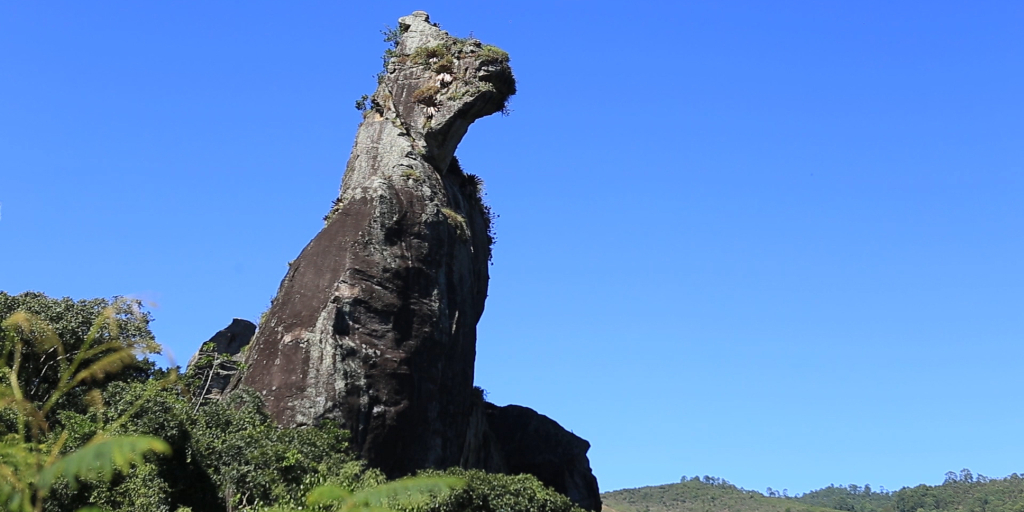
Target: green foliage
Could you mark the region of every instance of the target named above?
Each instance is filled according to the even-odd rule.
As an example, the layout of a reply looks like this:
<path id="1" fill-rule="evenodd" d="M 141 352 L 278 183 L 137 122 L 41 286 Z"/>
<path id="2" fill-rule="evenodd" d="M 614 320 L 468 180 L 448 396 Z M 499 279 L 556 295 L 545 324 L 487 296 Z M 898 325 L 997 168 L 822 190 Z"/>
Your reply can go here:
<path id="1" fill-rule="evenodd" d="M 77 488 L 79 479 L 88 480 L 100 479 L 109 482 L 117 472 L 126 473 L 133 465 L 144 463 L 143 454 L 152 453 L 170 454 L 170 447 L 163 440 L 149 436 L 139 436 L 105 437 L 98 435 L 92 441 L 60 458 L 39 474 L 35 485 L 48 492 L 58 478 L 66 479 L 72 488 Z"/>
<path id="2" fill-rule="evenodd" d="M 443 43 L 439 43 L 431 46 L 424 46 L 416 48 L 408 58 L 412 63 L 422 65 L 431 65 L 436 63 L 447 57 L 451 57 L 448 47 Z"/>
<path id="3" fill-rule="evenodd" d="M 440 88 L 436 85 L 430 84 L 432 85 L 427 85 L 416 90 L 412 95 L 412 100 L 425 106 L 437 106 L 437 97 L 440 92 Z"/>
<path id="4" fill-rule="evenodd" d="M 683 478 L 681 483 L 622 490 L 603 494 L 602 499 L 606 507 L 616 512 L 712 512 L 716 511 L 729 512 L 832 512 L 828 509 L 800 504 L 790 499 L 766 497 L 759 492 L 742 489 L 722 479 L 708 476 L 696 477 L 689 479 Z"/>
<path id="5" fill-rule="evenodd" d="M 601 495 L 607 509 L 616 512 L 702 512 L 717 511 L 740 512 L 827 512 L 836 510 L 846 512 L 1024 512 L 1024 478 L 1016 473 L 1004 478 L 990 478 L 964 469 L 958 473 L 948 472 L 943 484 L 936 486 L 923 485 L 908 487 L 892 492 L 882 489 L 875 491 L 868 485 L 830 486 L 798 496 L 789 497 L 768 488 L 768 492 L 772 497 L 767 497 L 758 492 L 740 489 L 723 480 L 710 477 L 686 479 L 677 484 L 616 491 Z"/>
<path id="6" fill-rule="evenodd" d="M 975 475 L 965 468 L 959 474 L 952 472 L 947 473 L 943 484 L 936 486 L 921 485 L 911 488 L 904 488 L 894 493 L 896 512 L 931 512 L 935 511 L 964 512 L 1024 512 L 1024 477 L 1015 473 L 1005 478 L 990 478 L 983 475 Z"/>
<path id="7" fill-rule="evenodd" d="M 193 444 L 196 454 L 217 486 L 227 498 L 234 500 L 239 507 L 258 504 L 299 505 L 306 494 L 315 486 L 328 483 L 358 487 L 384 481 L 378 472 L 364 472 L 362 463 L 355 460 L 347 448 L 348 433 L 328 421 L 316 428 L 281 429 L 275 426 L 264 412 L 258 396 L 250 393 L 234 393 L 226 403 L 216 403 L 201 409 L 190 431 L 194 438 Z"/>
<path id="8" fill-rule="evenodd" d="M 190 391 L 178 385 L 159 386 L 150 381 L 112 384 L 103 394 L 104 402 L 111 404 L 98 414 L 83 415 L 69 410 L 61 417 L 70 439 L 81 439 L 110 418 L 127 412 L 124 406 L 146 396 L 142 406 L 134 409 L 117 428 L 124 435 L 146 433 L 166 439 L 174 451 L 174 457 L 149 461 L 144 466 L 109 485 L 93 485 L 78 493 L 66 493 L 65 503 L 85 501 L 98 504 L 113 512 L 138 510 L 171 511 L 188 506 L 196 511 L 253 510 L 268 506 L 300 506 L 308 492 L 319 485 L 332 483 L 358 489 L 383 482 L 384 478 L 379 472 L 368 470 L 348 450 L 347 433 L 328 421 L 316 428 L 283 429 L 276 426 L 265 413 L 258 395 L 244 392 L 232 394 L 227 400 L 210 402 L 197 409 L 189 399 Z M 152 504 L 150 508 L 139 508 L 142 501 Z"/>
<path id="9" fill-rule="evenodd" d="M 488 244 L 491 248 L 496 242 L 496 232 L 494 228 L 494 221 L 498 216 L 492 209 L 490 205 L 486 202 L 484 198 L 486 194 L 482 178 L 475 174 L 465 173 L 471 192 L 470 197 L 474 198 L 476 204 L 481 210 L 484 216 L 487 226 L 486 235 L 488 239 Z"/>
<path id="10" fill-rule="evenodd" d="M 0 502 L 10 511 L 41 511 L 48 507 L 49 497 L 57 485 L 75 490 L 82 481 L 110 481 L 118 473 L 124 473 L 145 461 L 145 455 L 151 453 L 169 454 L 171 448 L 164 440 L 151 436 L 124 436 L 110 435 L 124 418 L 119 418 L 108 426 L 100 424 L 84 444 L 73 450 L 68 449 L 69 433 L 51 430 L 60 406 L 96 411 L 103 406 L 95 386 L 108 376 L 137 365 L 136 353 L 153 352 L 155 345 L 148 335 L 148 319 L 135 308 L 122 306 L 121 301 L 85 303 L 50 299 L 40 294 L 25 294 L 15 297 L 0 293 L 0 306 L 19 309 L 8 315 L 0 325 L 0 408 L 4 413 L 0 444 Z M 87 327 L 84 317 L 75 316 L 99 308 L 99 313 Z M 122 327 L 131 334 L 127 337 L 121 337 Z M 87 384 L 93 386 L 93 390 L 82 393 Z M 30 363 L 40 360 L 47 361 L 42 365 Z M 61 317 L 61 312 L 70 312 L 69 317 Z M 51 324 L 41 314 L 54 319 Z"/>
<path id="11" fill-rule="evenodd" d="M 447 173 L 464 176 L 460 183 L 460 191 L 462 196 L 473 206 L 480 209 L 484 217 L 486 224 L 486 235 L 488 240 L 488 244 L 491 248 L 496 242 L 496 233 L 494 227 L 494 220 L 499 216 L 493 212 L 490 206 L 485 200 L 486 194 L 483 179 L 477 175 L 465 172 L 462 168 L 460 162 L 457 157 L 453 157 L 447 170 Z"/>
<path id="12" fill-rule="evenodd" d="M 400 27 L 395 27 L 385 26 L 385 29 L 380 32 L 384 37 L 384 42 L 390 43 L 392 46 L 392 48 L 397 48 L 400 40 L 401 35 L 403 35 L 405 31 Z"/>
<path id="13" fill-rule="evenodd" d="M 367 487 L 358 491 L 339 485 L 324 485 L 313 489 L 307 497 L 306 504 L 316 509 L 345 512 L 397 512 L 397 509 L 420 506 L 432 498 L 444 496 L 447 491 L 464 486 L 464 480 L 451 477 L 437 477 L 415 476 Z M 275 508 L 272 511 L 289 512 L 301 509 Z"/>
<path id="14" fill-rule="evenodd" d="M 479 55 L 482 62 L 495 62 L 500 64 L 507 65 L 510 61 L 509 54 L 503 50 L 493 45 L 483 45 Z"/>
<path id="15" fill-rule="evenodd" d="M 76 368 L 92 367 L 95 371 L 74 384 L 83 384 L 72 395 L 78 396 L 95 387 L 89 381 L 98 382 L 99 372 L 110 373 L 106 370 L 118 370 L 114 380 L 130 380 L 150 377 L 155 367 L 151 361 L 136 359 L 133 354 L 157 353 L 158 348 L 148 327 L 151 317 L 141 309 L 141 302 L 116 297 L 112 300 L 96 299 L 75 301 L 69 298 L 53 299 L 37 292 L 27 292 L 14 296 L 0 291 L 0 321 L 8 319 L 19 312 L 19 320 L 0 324 L 0 339 L 9 343 L 20 343 L 19 354 L 11 354 L 12 346 L 3 347 L 8 358 L 0 362 L 11 364 L 11 357 L 20 357 L 17 373 L 18 381 L 26 399 L 35 402 L 44 402 L 56 392 L 58 384 L 72 365 Z M 104 357 L 109 358 L 103 365 L 93 366 Z"/>
<path id="16" fill-rule="evenodd" d="M 545 486 L 534 477 L 529 475 L 513 475 L 491 474 L 476 470 L 449 469 L 445 471 L 421 471 L 417 476 L 429 477 L 456 478 L 465 482 L 465 485 L 445 494 L 433 495 L 423 502 L 415 504 L 401 504 L 395 507 L 398 511 L 407 512 L 583 512 L 566 497 Z"/>
<path id="17" fill-rule="evenodd" d="M 400 56 L 397 50 L 400 43 L 401 36 L 406 32 L 400 25 L 397 29 L 387 26 L 380 32 L 384 37 L 384 41 L 390 45 L 385 49 L 382 59 L 382 65 L 383 69 L 376 76 L 378 84 L 381 84 L 387 75 L 387 69 L 390 62 Z"/>
<path id="18" fill-rule="evenodd" d="M 360 98 L 356 100 L 355 104 L 355 108 L 362 112 L 368 111 L 370 107 L 369 104 L 370 97 L 364 93 Z"/>
<path id="19" fill-rule="evenodd" d="M 97 302 L 56 300 L 37 294 L 30 299 L 37 305 L 66 307 L 101 306 L 99 319 L 89 324 L 53 315 L 53 326 L 27 313 L 14 314 L 2 326 L 6 352 L 0 355 L 0 376 L 6 386 L 0 408 L 0 509 L 22 512 L 101 510 L 112 512 L 207 512 L 283 510 L 437 512 L 579 512 L 569 500 L 529 476 L 490 475 L 479 471 L 430 472 L 388 483 L 380 471 L 367 469 L 348 449 L 348 433 L 327 420 L 316 427 L 279 429 L 264 411 L 259 395 L 241 390 L 220 401 L 194 402 L 195 384 L 177 377 L 177 370 L 155 370 L 133 359 L 140 349 L 153 347 L 145 322 L 123 330 L 118 322 L 132 323 L 129 316 L 119 316 L 116 301 Z M 22 354 L 39 354 L 41 349 L 63 355 L 52 362 L 59 370 L 40 400 L 34 402 L 20 395 Z M 25 374 L 38 382 L 51 369 L 42 368 Z M 118 345 L 118 334 L 126 330 L 134 336 Z M 56 333 L 75 341 L 66 348 Z M 44 347 L 25 348 L 25 342 Z"/>
<path id="20" fill-rule="evenodd" d="M 825 507 L 846 512 L 893 512 L 893 505 L 894 501 L 892 493 L 885 490 L 873 491 L 869 484 L 862 487 L 855 484 L 851 484 L 847 486 L 837 486 L 833 485 L 807 493 L 795 498 L 799 502 L 810 505 Z"/>
<path id="21" fill-rule="evenodd" d="M 326 226 L 340 210 L 342 206 L 343 202 L 341 198 L 342 197 L 338 197 L 334 199 L 333 198 L 331 207 L 328 213 L 323 217 L 324 225 Z M 262 326 L 265 319 L 264 314 L 268 312 L 269 310 L 269 306 L 260 317 L 258 325 Z"/>
<path id="22" fill-rule="evenodd" d="M 453 73 L 455 69 L 455 62 L 454 58 L 450 55 L 445 55 L 437 60 L 431 67 L 433 72 L 438 73 Z"/>
<path id="23" fill-rule="evenodd" d="M 470 234 L 467 222 L 464 216 L 457 212 L 449 208 L 441 208 L 442 212 L 446 217 L 450 225 L 455 229 L 458 236 L 462 239 L 468 239 Z"/>

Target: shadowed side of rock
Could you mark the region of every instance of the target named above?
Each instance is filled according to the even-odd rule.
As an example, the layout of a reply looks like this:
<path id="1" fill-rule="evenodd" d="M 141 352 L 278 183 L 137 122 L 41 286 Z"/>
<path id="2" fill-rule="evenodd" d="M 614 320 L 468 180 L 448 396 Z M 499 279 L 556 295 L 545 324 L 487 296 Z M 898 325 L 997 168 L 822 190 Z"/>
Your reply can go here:
<path id="1" fill-rule="evenodd" d="M 498 406 L 479 398 L 471 422 L 460 467 L 498 473 L 533 475 L 544 484 L 565 495 L 582 508 L 596 511 L 601 510 L 600 492 L 597 480 L 590 467 L 587 455 L 590 445 L 587 441 L 566 430 L 554 420 L 529 408 L 516 405 Z"/>
<path id="2" fill-rule="evenodd" d="M 529 408 L 516 405 L 500 407 L 487 403 L 486 415 L 489 428 L 501 450 L 505 467 L 498 471 L 513 474 L 527 473 L 535 476 L 542 482 L 568 497 L 578 505 L 589 510 L 601 510 L 600 492 L 597 481 L 591 470 L 587 456 L 590 445 L 587 441 L 566 430 L 553 420 Z"/>

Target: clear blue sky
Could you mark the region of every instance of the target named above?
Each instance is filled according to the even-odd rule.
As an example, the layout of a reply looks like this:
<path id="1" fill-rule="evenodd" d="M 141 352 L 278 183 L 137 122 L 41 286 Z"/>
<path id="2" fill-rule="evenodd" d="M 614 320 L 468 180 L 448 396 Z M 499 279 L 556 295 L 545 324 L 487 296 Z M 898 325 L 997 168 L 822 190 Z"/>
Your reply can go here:
<path id="1" fill-rule="evenodd" d="M 275 292 L 287 265 L 318 230 L 337 190 L 360 117 L 352 102 L 373 90 L 384 44 L 378 31 L 418 8 L 458 36 L 473 35 L 508 50 L 520 85 L 511 116 L 487 118 L 473 126 L 458 153 L 466 169 L 486 179 L 490 203 L 500 216 L 488 308 L 479 328 L 477 380 L 495 402 L 529 405 L 592 442 L 591 462 L 604 490 L 677 481 L 681 475 L 716 474 L 746 488 L 806 491 L 835 482 L 890 487 L 941 482 L 943 473 L 965 467 L 993 477 L 1024 471 L 1024 396 L 1021 392 L 1024 327 L 1024 2 L 869 1 L 743 2 L 690 2 L 2 2 L 0 10 L 0 290 L 77 297 L 132 295 L 155 301 L 153 330 L 179 362 L 234 316 L 255 319 Z"/>

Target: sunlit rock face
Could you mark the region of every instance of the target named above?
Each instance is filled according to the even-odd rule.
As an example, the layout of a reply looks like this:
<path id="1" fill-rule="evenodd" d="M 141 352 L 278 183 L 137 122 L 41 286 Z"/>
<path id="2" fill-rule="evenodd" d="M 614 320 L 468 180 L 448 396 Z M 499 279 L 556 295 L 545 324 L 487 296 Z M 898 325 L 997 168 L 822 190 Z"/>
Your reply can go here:
<path id="1" fill-rule="evenodd" d="M 487 293 L 491 238 L 489 212 L 480 199 L 480 179 L 462 171 L 453 153 L 474 120 L 501 111 L 516 87 L 506 53 L 472 39 L 456 39 L 432 24 L 427 14 L 419 11 L 398 20 L 400 35 L 377 89 L 368 102 L 342 182 L 341 192 L 321 231 L 294 260 L 246 354 L 245 370 L 232 385 L 251 388 L 263 396 L 269 414 L 282 426 L 310 425 L 326 419 L 335 420 L 352 432 L 352 443 L 369 464 L 394 477 L 425 468 L 469 467 L 505 472 L 514 470 L 487 421 L 495 417 L 473 386 L 477 322 L 482 314 Z M 593 480 L 593 501 L 600 508 L 597 486 L 587 464 L 585 476 Z"/>

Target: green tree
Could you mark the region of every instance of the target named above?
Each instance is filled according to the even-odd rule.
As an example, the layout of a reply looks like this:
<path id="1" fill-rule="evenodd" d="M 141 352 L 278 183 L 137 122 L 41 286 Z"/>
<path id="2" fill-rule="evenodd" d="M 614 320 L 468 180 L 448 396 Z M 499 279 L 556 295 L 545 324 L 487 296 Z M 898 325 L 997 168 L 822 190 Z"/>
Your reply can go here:
<path id="1" fill-rule="evenodd" d="M 343 512 L 400 512 L 399 508 L 419 506 L 432 497 L 444 495 L 447 491 L 464 486 L 465 482 L 461 479 L 450 477 L 412 476 L 376 485 L 357 491 L 338 485 L 323 485 L 312 490 L 305 501 L 308 506 L 319 510 Z M 302 509 L 284 508 L 272 508 L 273 512 L 294 512 Z"/>
<path id="2" fill-rule="evenodd" d="M 16 312 L 1 323 L 0 358 L 0 409 L 5 425 L 0 450 L 0 501 L 7 510 L 21 512 L 39 512 L 43 510 L 47 497 L 58 481 L 64 481 L 74 489 L 82 479 L 98 479 L 108 481 L 118 472 L 126 472 L 135 464 L 142 462 L 146 453 L 169 453 L 169 446 L 163 440 L 149 436 L 120 437 L 108 435 L 105 429 L 101 429 L 79 449 L 69 452 L 63 450 L 68 438 L 66 433 L 56 436 L 49 435 L 53 409 L 65 397 L 86 383 L 95 383 L 135 362 L 137 349 L 151 345 L 123 341 L 119 336 L 118 310 L 108 305 L 95 319 L 81 343 L 69 350 L 51 326 L 36 315 L 23 311 Z"/>

